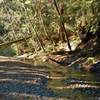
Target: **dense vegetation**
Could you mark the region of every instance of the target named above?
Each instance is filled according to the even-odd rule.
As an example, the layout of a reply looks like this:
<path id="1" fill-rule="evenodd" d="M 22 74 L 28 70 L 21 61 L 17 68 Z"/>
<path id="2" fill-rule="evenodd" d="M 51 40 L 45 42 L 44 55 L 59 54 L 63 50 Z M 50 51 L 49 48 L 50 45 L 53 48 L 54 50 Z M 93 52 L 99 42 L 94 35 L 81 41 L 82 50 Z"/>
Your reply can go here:
<path id="1" fill-rule="evenodd" d="M 48 51 L 47 47 L 48 48 L 52 50 L 54 49 L 56 45 L 60 45 L 60 43 L 66 42 L 70 50 L 72 50 L 70 43 L 71 39 L 70 38 L 71 36 L 75 36 L 74 38 L 80 37 L 79 38 L 82 42 L 82 44 L 86 43 L 93 38 L 95 38 L 98 45 L 100 42 L 100 15 L 99 11 L 100 9 L 100 1 L 98 0 L 49 0 L 1 0 L 0 5 L 0 39 L 1 47 L 5 47 L 11 45 L 12 45 L 11 48 L 15 48 L 17 49 L 17 53 L 18 55 L 23 54 L 26 52 L 36 52 L 41 49 L 45 51 Z"/>
<path id="2" fill-rule="evenodd" d="M 66 100 L 68 97 L 68 100 L 100 100 L 100 0 L 0 0 L 0 100 L 15 100 Z"/>

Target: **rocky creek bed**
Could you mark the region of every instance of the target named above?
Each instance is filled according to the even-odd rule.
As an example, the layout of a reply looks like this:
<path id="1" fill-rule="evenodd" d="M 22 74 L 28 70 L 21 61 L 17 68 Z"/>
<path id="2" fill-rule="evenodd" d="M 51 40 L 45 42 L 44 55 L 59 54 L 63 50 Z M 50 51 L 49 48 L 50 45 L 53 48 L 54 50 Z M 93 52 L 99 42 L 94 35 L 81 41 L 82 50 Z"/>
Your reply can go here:
<path id="1" fill-rule="evenodd" d="M 44 65 L 35 66 L 34 64 L 34 66 L 30 64 L 24 63 L 23 62 L 16 59 L 10 58 L 12 59 L 6 58 L 5 57 L 0 59 L 0 100 L 76 100 L 98 100 L 100 99 L 100 85 L 98 79 L 99 81 L 99 75 L 97 75 L 97 79 L 95 81 L 94 79 L 96 79 L 92 77 L 95 82 L 98 84 L 88 83 L 92 80 L 90 76 L 85 76 L 82 73 L 81 80 L 78 76 L 79 79 L 73 78 L 73 72 L 64 72 L 68 75 L 67 76 L 62 75 L 63 78 L 62 79 L 59 75 L 55 75 L 55 77 L 52 77 L 50 76 L 51 72 L 46 68 L 42 66 Z M 54 69 L 50 70 L 55 73 L 61 74 L 61 70 L 61 69 L 58 68 L 60 71 L 57 72 L 57 71 L 54 67 Z M 87 77 L 89 77 L 89 81 L 87 84 L 84 80 Z M 61 85 L 57 85 L 60 83 L 61 81 Z M 65 83 L 63 87 L 63 82 Z M 88 97 L 84 96 L 84 92 L 86 96 Z M 82 79 L 83 77 L 83 82 L 82 83 Z M 73 87 L 74 85 L 75 87 L 75 88 Z M 83 88 L 84 87 L 85 85 L 85 88 Z M 55 71 L 53 70 L 55 69 Z M 69 77 L 69 81 L 68 79 Z M 85 84 L 83 83 L 85 82 Z M 77 97 L 78 95 L 78 99 Z M 69 73 L 71 74 L 68 74 Z M 82 87 L 81 86 L 82 84 Z M 68 90 L 65 90 L 66 89 Z"/>

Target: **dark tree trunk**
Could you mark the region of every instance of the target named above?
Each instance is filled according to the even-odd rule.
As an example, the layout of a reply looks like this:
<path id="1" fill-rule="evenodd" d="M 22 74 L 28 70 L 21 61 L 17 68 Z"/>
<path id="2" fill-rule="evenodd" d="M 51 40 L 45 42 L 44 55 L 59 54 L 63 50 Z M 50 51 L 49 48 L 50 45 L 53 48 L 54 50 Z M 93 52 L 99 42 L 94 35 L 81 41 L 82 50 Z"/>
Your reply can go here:
<path id="1" fill-rule="evenodd" d="M 70 50 L 71 51 L 72 51 L 69 39 L 69 37 L 64 25 L 64 21 L 61 20 L 60 25 L 60 27 L 63 32 L 59 33 L 61 34 L 61 38 L 64 39 L 65 42 L 65 37 L 67 39 L 67 43 Z M 61 19 L 61 16 L 63 16 L 64 10 L 63 5 L 61 5 L 61 9 L 59 11 L 58 6 L 56 0 L 54 0 L 54 4 L 58 13 Z M 64 34 L 64 38 L 63 36 Z"/>

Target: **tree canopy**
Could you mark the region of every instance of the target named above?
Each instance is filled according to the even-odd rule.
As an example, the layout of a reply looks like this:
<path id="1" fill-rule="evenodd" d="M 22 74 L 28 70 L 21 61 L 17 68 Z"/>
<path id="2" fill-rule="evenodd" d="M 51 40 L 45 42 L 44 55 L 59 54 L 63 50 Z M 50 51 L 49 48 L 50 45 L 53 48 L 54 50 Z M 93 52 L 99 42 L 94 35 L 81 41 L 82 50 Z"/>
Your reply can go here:
<path id="1" fill-rule="evenodd" d="M 90 33 L 89 36 L 92 34 L 96 34 L 97 30 L 99 30 L 98 27 L 100 27 L 100 5 L 100 1 L 98 0 L 8 0 L 1 0 L 0 3 L 0 40 L 3 42 L 7 41 L 7 42 L 16 40 L 20 38 L 28 38 L 26 37 L 30 35 L 32 37 L 28 40 L 25 39 L 26 42 L 29 47 L 36 48 L 40 49 L 40 48 L 44 49 L 44 45 L 49 44 L 47 43 L 55 44 L 60 41 L 69 43 L 68 44 L 71 51 L 70 43 L 69 40 L 70 36 L 77 35 L 75 36 L 80 37 L 81 40 L 86 37 L 87 34 Z"/>

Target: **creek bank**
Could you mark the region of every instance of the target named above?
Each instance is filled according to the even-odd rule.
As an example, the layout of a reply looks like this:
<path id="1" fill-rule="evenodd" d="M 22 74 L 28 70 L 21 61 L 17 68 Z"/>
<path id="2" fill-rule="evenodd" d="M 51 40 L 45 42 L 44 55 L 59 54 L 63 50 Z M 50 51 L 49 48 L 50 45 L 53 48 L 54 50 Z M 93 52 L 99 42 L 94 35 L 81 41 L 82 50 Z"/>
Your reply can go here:
<path id="1" fill-rule="evenodd" d="M 88 56 L 83 56 L 82 57 L 83 53 L 78 53 L 77 51 L 70 54 L 70 52 L 68 55 L 67 51 L 66 51 L 62 49 L 57 51 L 49 53 L 40 52 L 37 54 L 29 54 L 31 55 L 25 54 L 27 56 L 22 55 L 17 57 L 17 59 L 21 59 L 23 61 L 26 59 L 30 61 L 32 61 L 33 64 L 38 64 L 38 62 L 42 62 L 46 63 L 44 62 L 50 63 L 55 65 L 59 65 L 69 67 L 73 66 L 77 64 L 77 69 L 79 69 L 83 71 L 86 70 L 84 71 L 95 73 L 100 73 L 100 63 L 99 65 L 100 61 L 100 56 L 92 56 L 94 57 Z"/>

